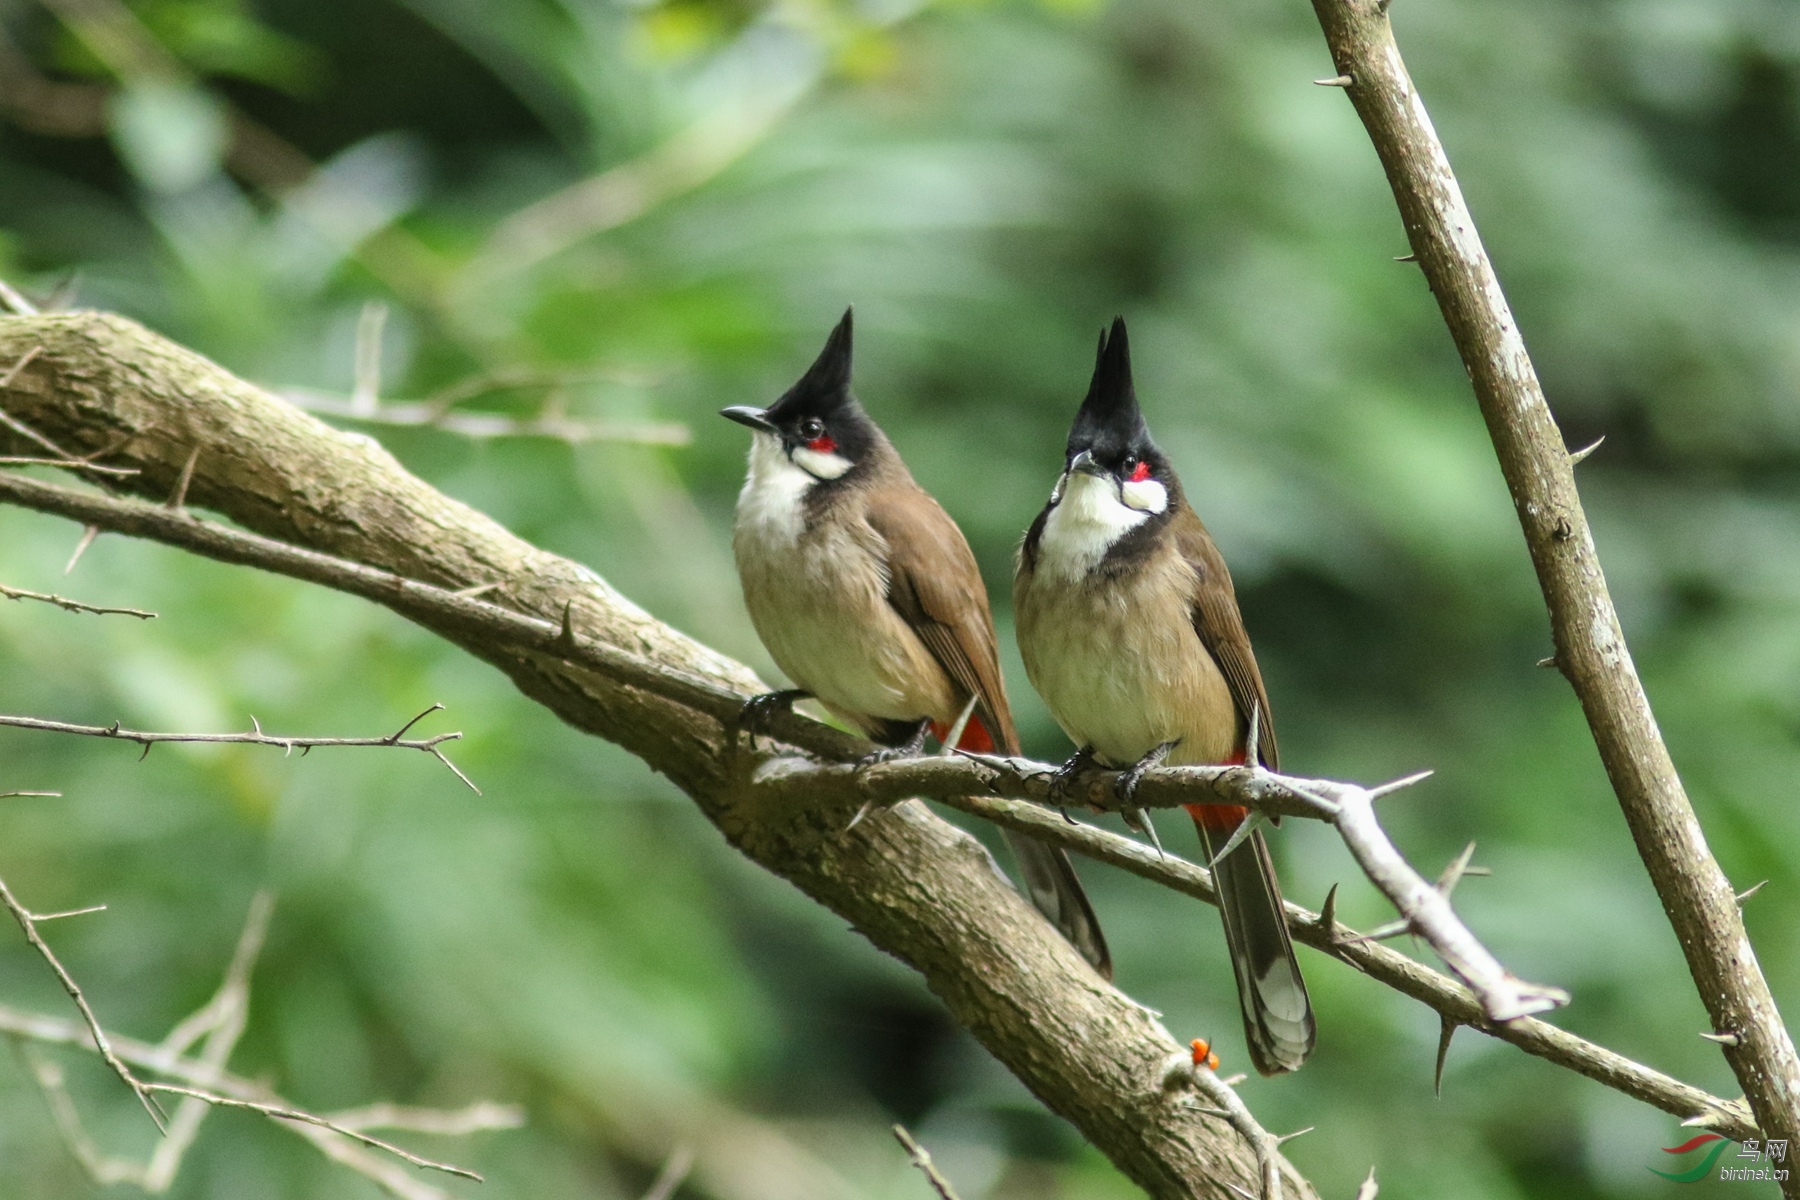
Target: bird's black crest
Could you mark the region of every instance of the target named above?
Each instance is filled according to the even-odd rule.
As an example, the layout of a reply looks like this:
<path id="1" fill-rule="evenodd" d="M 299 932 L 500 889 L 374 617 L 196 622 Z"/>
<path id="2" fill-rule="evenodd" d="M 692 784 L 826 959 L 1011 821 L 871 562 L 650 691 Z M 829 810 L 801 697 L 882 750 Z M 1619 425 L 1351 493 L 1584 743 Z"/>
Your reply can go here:
<path id="1" fill-rule="evenodd" d="M 1094 371 L 1089 388 L 1071 428 L 1066 453 L 1070 460 L 1083 450 L 1091 451 L 1097 460 L 1109 464 L 1123 458 L 1128 452 L 1143 456 L 1155 449 L 1138 404 L 1132 380 L 1129 344 L 1124 318 L 1116 316 L 1109 331 L 1101 332 Z"/>
<path id="2" fill-rule="evenodd" d="M 850 389 L 853 354 L 853 309 L 847 308 L 816 359 L 800 379 L 768 409 L 769 418 L 778 424 L 784 424 L 802 416 L 812 416 L 827 419 L 848 404 L 853 404 Z"/>

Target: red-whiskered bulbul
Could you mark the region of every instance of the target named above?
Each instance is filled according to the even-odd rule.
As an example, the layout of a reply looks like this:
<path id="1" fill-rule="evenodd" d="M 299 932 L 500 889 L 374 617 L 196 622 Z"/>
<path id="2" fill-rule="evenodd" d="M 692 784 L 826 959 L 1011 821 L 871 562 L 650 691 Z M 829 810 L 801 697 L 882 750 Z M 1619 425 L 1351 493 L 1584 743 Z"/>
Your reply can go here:
<path id="1" fill-rule="evenodd" d="M 1063 475 L 1023 541 L 1015 579 L 1015 611 L 1019 643 L 1031 681 L 1079 751 L 1064 769 L 1070 773 L 1092 759 L 1127 772 L 1120 785 L 1127 801 L 1139 774 L 1153 764 L 1244 763 L 1254 718 L 1259 760 L 1275 770 L 1277 751 L 1266 691 L 1241 618 L 1228 568 L 1143 421 L 1133 387 L 1123 318 L 1103 332 L 1091 385 L 1069 433 Z M 1264 1075 L 1297 1069 L 1313 1048 L 1316 1027 L 1285 923 L 1281 898 L 1264 836 L 1256 829 L 1216 863 L 1215 878 L 1253 1065 Z M 1248 812 L 1232 805 L 1191 805 L 1209 860 L 1225 846 Z"/>
<path id="2" fill-rule="evenodd" d="M 721 414 L 754 430 L 746 480 L 738 501 L 733 546 L 747 607 L 764 646 L 799 690 L 760 698 L 782 704 L 807 694 L 873 741 L 917 754 L 928 729 L 942 741 L 968 715 L 957 748 L 1017 755 L 1018 743 L 1002 678 L 988 597 L 972 552 L 957 525 L 915 481 L 894 448 L 851 393 L 852 315 L 847 311 L 816 360 L 799 381 L 768 408 L 730 407 Z M 1110 977 L 1110 957 L 1096 918 L 1064 851 L 1007 831 L 1031 900 L 1102 975 Z"/>

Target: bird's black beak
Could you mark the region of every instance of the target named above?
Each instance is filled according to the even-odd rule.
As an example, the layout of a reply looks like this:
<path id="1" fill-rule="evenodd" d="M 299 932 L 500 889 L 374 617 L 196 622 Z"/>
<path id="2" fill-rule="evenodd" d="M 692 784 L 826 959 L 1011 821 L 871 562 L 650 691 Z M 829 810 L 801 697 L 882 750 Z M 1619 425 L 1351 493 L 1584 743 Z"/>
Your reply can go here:
<path id="1" fill-rule="evenodd" d="M 1068 469 L 1068 473 L 1081 473 L 1104 479 L 1108 477 L 1106 470 L 1095 460 L 1091 452 L 1087 450 L 1081 450 L 1070 463 Z"/>
<path id="2" fill-rule="evenodd" d="M 720 415 L 757 431 L 778 436 L 778 428 L 768 419 L 767 410 L 749 406 L 734 406 L 722 409 Z"/>

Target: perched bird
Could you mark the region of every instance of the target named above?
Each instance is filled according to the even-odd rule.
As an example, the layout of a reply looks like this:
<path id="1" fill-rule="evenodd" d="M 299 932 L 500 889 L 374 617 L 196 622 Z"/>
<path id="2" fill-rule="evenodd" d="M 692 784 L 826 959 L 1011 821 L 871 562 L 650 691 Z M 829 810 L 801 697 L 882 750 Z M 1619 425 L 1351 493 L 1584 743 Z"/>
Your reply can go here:
<path id="1" fill-rule="evenodd" d="M 988 597 L 974 557 L 960 530 L 934 499 L 917 484 L 884 433 L 851 394 L 852 316 L 847 310 L 817 359 L 797 383 L 768 408 L 729 407 L 721 414 L 754 430 L 747 477 L 738 501 L 733 544 L 746 604 L 764 647 L 799 689 L 758 699 L 782 705 L 807 694 L 876 743 L 917 754 L 930 730 L 941 742 L 967 717 L 957 748 L 1014 755 L 1019 747 L 1002 678 Z M 1102 975 L 1110 977 L 1110 957 L 1096 918 L 1065 852 L 1007 830 L 1031 900 Z"/>
<path id="2" fill-rule="evenodd" d="M 1126 327 L 1121 317 L 1102 336 L 1092 381 L 1069 434 L 1063 475 L 1023 541 L 1014 582 L 1018 640 L 1031 681 L 1079 751 L 1065 767 L 1065 776 L 1094 761 L 1127 772 L 1119 784 L 1127 801 L 1143 771 L 1156 764 L 1244 763 L 1254 721 L 1259 760 L 1273 770 L 1278 756 L 1266 691 L 1240 615 L 1228 568 L 1144 423 L 1132 384 Z M 1253 1065 L 1264 1075 L 1297 1069 L 1313 1048 L 1316 1027 L 1283 917 L 1282 901 L 1263 834 L 1255 829 L 1216 864 L 1215 878 Z M 1249 813 L 1232 805 L 1189 805 L 1209 859 L 1222 850 Z"/>

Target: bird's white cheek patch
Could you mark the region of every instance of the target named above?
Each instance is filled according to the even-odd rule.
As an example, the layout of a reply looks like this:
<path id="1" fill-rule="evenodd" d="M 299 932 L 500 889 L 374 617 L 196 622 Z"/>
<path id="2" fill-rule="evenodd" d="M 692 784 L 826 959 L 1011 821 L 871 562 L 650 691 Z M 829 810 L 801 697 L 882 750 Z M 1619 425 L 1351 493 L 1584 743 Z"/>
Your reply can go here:
<path id="1" fill-rule="evenodd" d="M 1125 505 L 1134 510 L 1153 515 L 1160 514 L 1167 508 L 1168 498 L 1165 486 L 1154 479 L 1137 482 L 1126 482 L 1121 485 L 1121 496 Z"/>
<path id="2" fill-rule="evenodd" d="M 835 480 L 848 471 L 853 464 L 847 459 L 834 453 L 815 451 L 799 445 L 792 452 L 792 461 L 815 478 L 822 480 Z"/>
<path id="3" fill-rule="evenodd" d="M 1081 472 L 1068 476 L 1061 499 L 1050 512 L 1040 543 L 1040 570 L 1069 579 L 1080 579 L 1103 559 L 1114 543 L 1149 517 L 1149 513 L 1123 504 L 1114 483 Z"/>

